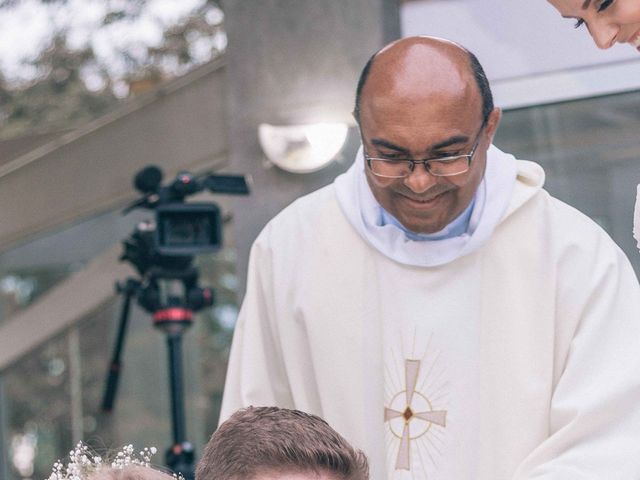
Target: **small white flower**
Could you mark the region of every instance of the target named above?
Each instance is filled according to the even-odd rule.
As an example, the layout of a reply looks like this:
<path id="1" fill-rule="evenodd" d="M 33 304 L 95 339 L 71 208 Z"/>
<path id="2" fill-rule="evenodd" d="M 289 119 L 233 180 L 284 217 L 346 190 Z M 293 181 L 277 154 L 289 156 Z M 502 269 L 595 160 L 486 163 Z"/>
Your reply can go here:
<path id="1" fill-rule="evenodd" d="M 69 461 L 66 466 L 59 461 L 54 463 L 51 474 L 47 480 L 86 480 L 87 476 L 102 469 L 103 461 L 100 456 L 93 456 L 89 450 L 88 446 L 81 442 L 79 442 L 74 450 L 69 452 Z M 116 454 L 115 459 L 111 463 L 111 467 L 117 469 L 123 469 L 130 465 L 137 465 L 149 467 L 151 456 L 158 451 L 154 446 L 150 448 L 146 447 L 137 455 L 132 445 L 130 444 L 123 447 L 121 451 Z M 175 477 L 179 480 L 185 480 L 181 477 Z"/>

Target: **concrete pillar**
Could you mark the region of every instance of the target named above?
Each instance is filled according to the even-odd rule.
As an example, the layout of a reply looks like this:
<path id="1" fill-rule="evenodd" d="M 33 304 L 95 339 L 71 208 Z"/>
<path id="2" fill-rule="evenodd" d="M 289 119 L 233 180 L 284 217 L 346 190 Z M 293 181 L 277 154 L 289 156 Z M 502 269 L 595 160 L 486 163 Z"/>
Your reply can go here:
<path id="1" fill-rule="evenodd" d="M 351 120 L 357 78 L 368 58 L 382 46 L 400 36 L 398 0 L 222 0 L 228 38 L 227 59 L 231 165 L 227 170 L 252 175 L 255 182 L 252 196 L 234 201 L 233 235 L 238 252 L 238 271 L 241 295 L 244 290 L 246 267 L 250 245 L 267 221 L 295 199 L 331 182 L 336 176 L 348 168 L 359 144 L 356 128 L 351 129 L 347 145 L 343 152 L 343 160 L 315 173 L 302 175 L 288 173 L 275 168 L 265 168 L 263 155 L 258 140 L 257 131 L 259 123 L 284 124 Z"/>

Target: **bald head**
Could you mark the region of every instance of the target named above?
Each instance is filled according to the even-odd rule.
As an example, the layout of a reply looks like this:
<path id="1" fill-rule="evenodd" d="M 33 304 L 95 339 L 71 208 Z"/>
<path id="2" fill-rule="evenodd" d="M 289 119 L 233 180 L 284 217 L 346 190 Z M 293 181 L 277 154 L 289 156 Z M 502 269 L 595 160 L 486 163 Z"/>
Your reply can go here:
<path id="1" fill-rule="evenodd" d="M 354 115 L 359 122 L 363 104 L 374 107 L 378 103 L 388 101 L 400 105 L 405 102 L 411 103 L 428 101 L 433 98 L 443 99 L 455 103 L 465 104 L 469 107 L 477 105 L 479 114 L 485 121 L 493 109 L 493 99 L 486 76 L 476 57 L 472 53 L 455 43 L 434 37 L 419 36 L 401 39 L 388 45 L 372 56 L 364 68 L 358 83 Z"/>

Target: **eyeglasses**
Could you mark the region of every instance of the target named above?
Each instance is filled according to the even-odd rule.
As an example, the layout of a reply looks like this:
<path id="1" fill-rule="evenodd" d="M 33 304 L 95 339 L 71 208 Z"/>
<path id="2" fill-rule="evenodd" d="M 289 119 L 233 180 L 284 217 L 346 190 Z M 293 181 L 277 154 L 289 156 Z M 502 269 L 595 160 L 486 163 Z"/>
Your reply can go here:
<path id="1" fill-rule="evenodd" d="M 477 149 L 485 123 L 483 122 L 470 153 L 462 155 L 458 155 L 421 160 L 403 159 L 390 159 L 371 157 L 366 154 L 364 156 L 371 171 L 374 175 L 385 178 L 404 178 L 409 176 L 414 171 L 416 164 L 423 164 L 427 172 L 434 176 L 442 176 L 442 177 L 459 175 L 465 173 L 469 170 L 471 161 Z"/>

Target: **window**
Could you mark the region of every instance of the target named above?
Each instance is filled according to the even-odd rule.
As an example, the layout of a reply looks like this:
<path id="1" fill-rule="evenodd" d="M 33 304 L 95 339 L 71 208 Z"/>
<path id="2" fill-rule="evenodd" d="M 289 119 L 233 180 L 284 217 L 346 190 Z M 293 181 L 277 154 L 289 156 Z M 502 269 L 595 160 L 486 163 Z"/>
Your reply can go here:
<path id="1" fill-rule="evenodd" d="M 634 92 L 549 105 L 539 106 L 505 112 L 503 119 L 495 140 L 496 146 L 520 159 L 532 160 L 542 165 L 546 173 L 545 187 L 551 194 L 577 208 L 600 224 L 623 249 L 637 272 L 640 273 L 640 255 L 632 235 L 633 211 L 636 194 L 636 186 L 640 181 L 640 144 L 638 140 L 637 127 L 640 122 L 640 92 Z"/>

